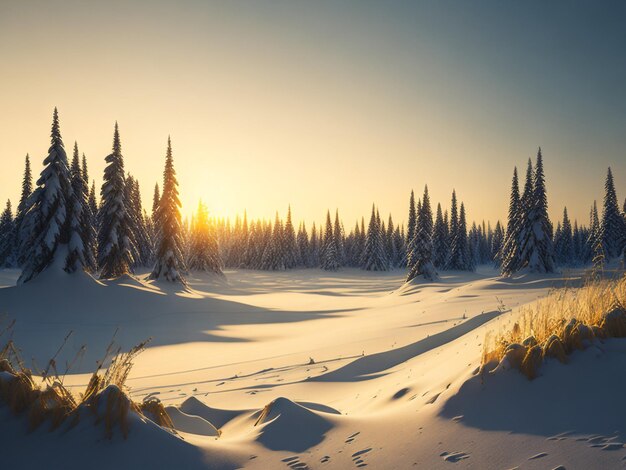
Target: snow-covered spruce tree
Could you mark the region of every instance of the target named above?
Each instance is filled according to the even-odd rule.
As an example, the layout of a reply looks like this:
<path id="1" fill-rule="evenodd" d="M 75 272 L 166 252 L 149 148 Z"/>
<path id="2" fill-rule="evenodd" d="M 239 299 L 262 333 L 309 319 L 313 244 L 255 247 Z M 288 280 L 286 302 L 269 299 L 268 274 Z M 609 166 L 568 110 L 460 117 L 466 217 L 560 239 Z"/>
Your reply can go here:
<path id="1" fill-rule="evenodd" d="M 308 267 L 310 262 L 309 258 L 310 254 L 310 248 L 309 239 L 304 222 L 302 222 L 299 226 L 297 237 L 298 259 L 298 266 L 303 267 Z"/>
<path id="2" fill-rule="evenodd" d="M 434 280 L 437 276 L 432 260 L 433 243 L 432 241 L 433 225 L 432 214 L 427 186 L 426 185 L 418 217 L 419 222 L 418 229 L 414 237 L 414 251 L 408 259 L 408 267 L 407 282 L 411 281 L 421 275 L 427 280 Z"/>
<path id="3" fill-rule="evenodd" d="M 491 242 L 491 254 L 493 261 L 495 267 L 500 267 L 502 261 L 500 257 L 505 238 L 505 233 L 501 223 L 497 221 L 493 234 Z"/>
<path id="4" fill-rule="evenodd" d="M 189 269 L 206 272 L 210 272 L 222 275 L 222 262 L 219 255 L 218 244 L 216 234 L 208 217 L 208 212 L 206 206 L 200 202 L 195 216 L 191 236 L 191 244 L 190 255 L 188 265 Z"/>
<path id="5" fill-rule="evenodd" d="M 458 259 L 458 250 L 456 250 L 455 242 L 458 229 L 458 204 L 455 190 L 453 190 L 451 200 L 450 220 L 449 229 L 449 247 L 448 256 L 446 262 L 446 269 L 460 269 L 460 263 Z"/>
<path id="6" fill-rule="evenodd" d="M 92 253 L 89 249 L 87 241 L 89 237 L 89 233 L 93 228 L 90 223 L 87 211 L 88 197 L 87 191 L 84 185 L 84 181 L 81 168 L 77 143 L 75 142 L 72 160 L 70 168 L 70 175 L 72 190 L 68 205 L 68 214 L 70 235 L 65 270 L 68 272 L 73 272 L 85 270 L 92 270 L 95 266 L 95 260 Z"/>
<path id="7" fill-rule="evenodd" d="M 518 270 L 521 264 L 520 253 L 520 235 L 522 227 L 524 215 L 522 208 L 520 195 L 517 169 L 515 166 L 513 175 L 505 240 L 498 256 L 500 263 L 502 275 L 509 275 Z M 527 184 L 532 183 L 532 180 L 527 179 Z"/>
<path id="8" fill-rule="evenodd" d="M 326 225 L 322 245 L 322 249 L 320 255 L 320 267 L 325 270 L 330 271 L 335 271 L 339 269 L 340 265 L 338 250 L 336 243 L 336 239 L 333 232 L 333 226 L 329 211 L 327 211 Z"/>
<path id="9" fill-rule="evenodd" d="M 589 253 L 588 257 L 592 263 L 594 272 L 598 273 L 602 271 L 605 260 L 605 253 L 602 241 L 602 229 L 598 215 L 597 204 L 595 200 L 594 202 L 590 217 L 590 230 L 587 244 Z"/>
<path id="10" fill-rule="evenodd" d="M 186 269 L 182 248 L 183 242 L 182 238 L 181 217 L 180 211 L 181 205 L 178 194 L 178 184 L 173 163 L 171 140 L 168 136 L 165 166 L 163 176 L 163 189 L 156 215 L 156 224 L 158 232 L 158 241 L 156 253 L 156 262 L 149 279 L 186 283 L 183 276 Z"/>
<path id="11" fill-rule="evenodd" d="M 433 265 L 438 269 L 444 269 L 448 255 L 449 249 L 447 228 L 444 222 L 441 205 L 438 202 L 433 232 Z"/>
<path id="12" fill-rule="evenodd" d="M 405 242 L 406 250 L 405 258 L 402 261 L 402 265 L 399 267 L 406 267 L 408 263 L 408 257 L 411 251 L 410 246 L 411 242 L 414 238 L 417 226 L 417 212 L 415 200 L 414 192 L 412 189 L 411 191 L 409 203 L 409 209 L 407 223 L 407 229 Z"/>
<path id="13" fill-rule="evenodd" d="M 336 210 L 333 232 L 335 246 L 337 253 L 337 260 L 340 267 L 345 265 L 345 254 L 344 233 L 343 226 L 340 221 L 339 217 L 338 210 Z"/>
<path id="14" fill-rule="evenodd" d="M 142 204 L 140 187 L 137 179 L 130 176 L 127 179 L 127 191 L 129 215 L 132 225 L 134 235 L 133 238 L 137 247 L 138 258 L 135 265 L 149 266 L 154 258 L 152 234 L 149 226 L 151 222 L 150 218 L 143 209 Z"/>
<path id="15" fill-rule="evenodd" d="M 393 234 L 393 238 L 394 250 L 396 254 L 396 258 L 392 264 L 397 267 L 401 267 L 404 259 L 406 258 L 405 240 L 403 232 L 399 226 L 396 226 Z"/>
<path id="16" fill-rule="evenodd" d="M 480 230 L 474 221 L 470 230 L 469 229 L 468 240 L 468 244 L 470 255 L 471 263 L 475 266 L 481 264 L 480 253 L 481 235 Z"/>
<path id="17" fill-rule="evenodd" d="M 563 220 L 559 227 L 555 233 L 555 255 L 558 263 L 563 266 L 570 266 L 574 264 L 574 243 L 571 223 L 569 219 L 566 206 L 563 213 Z"/>
<path id="18" fill-rule="evenodd" d="M 461 270 L 474 271 L 475 267 L 470 253 L 467 235 L 466 222 L 466 215 L 464 203 L 461 202 L 459 214 L 459 218 L 457 234 L 457 246 L 459 250 L 461 263 Z"/>
<path id="19" fill-rule="evenodd" d="M 89 184 L 89 176 L 87 162 L 85 154 L 83 152 L 81 162 L 80 175 L 82 179 L 83 203 L 83 219 L 82 223 L 83 227 L 83 242 L 85 246 L 85 257 L 87 270 L 93 273 L 97 272 L 97 240 L 98 234 L 97 211 L 97 205 L 95 189 L 95 181 L 92 185 L 91 190 Z M 71 182 L 74 188 L 75 183 Z"/>
<path id="20" fill-rule="evenodd" d="M 387 258 L 389 261 L 390 268 L 393 268 L 397 266 L 396 262 L 397 256 L 396 246 L 394 242 L 394 231 L 395 229 L 391 214 L 389 214 L 388 222 L 386 227 L 385 238 L 385 247 Z"/>
<path id="21" fill-rule="evenodd" d="M 283 236 L 283 226 L 277 211 L 275 218 L 275 221 L 268 242 L 265 247 L 261 262 L 261 269 L 265 270 L 280 271 L 285 270 L 285 258 Z"/>
<path id="22" fill-rule="evenodd" d="M 373 205 L 365 242 L 362 265 L 363 269 L 370 271 L 386 271 L 389 269 L 389 265 L 386 255 L 379 220 L 375 206 Z"/>
<path id="23" fill-rule="evenodd" d="M 541 273 L 550 273 L 555 271 L 554 249 L 552 242 L 552 230 L 547 211 L 547 200 L 541 150 L 539 147 L 532 186 L 532 191 L 528 197 L 525 192 L 523 199 L 526 215 L 526 222 L 520 234 L 520 242 L 521 268 L 527 268 L 530 272 Z"/>
<path id="24" fill-rule="evenodd" d="M 320 266 L 320 246 L 321 242 L 314 222 L 312 225 L 310 240 L 309 243 L 309 257 L 308 266 L 314 268 Z"/>
<path id="25" fill-rule="evenodd" d="M 120 277 L 131 272 L 134 261 L 132 254 L 135 250 L 132 244 L 130 223 L 125 203 L 125 172 L 118 126 L 116 121 L 114 133 L 112 153 L 105 158 L 107 165 L 104 171 L 103 184 L 101 190 L 101 206 L 99 212 L 98 254 L 98 264 L 100 271 L 100 278 L 108 279 Z"/>
<path id="26" fill-rule="evenodd" d="M 15 263 L 15 228 L 10 199 L 9 201 L 8 199 L 4 210 L 0 216 L 0 268 L 14 267 Z"/>
<path id="27" fill-rule="evenodd" d="M 25 258 L 23 270 L 17 283 L 24 283 L 34 278 L 53 262 L 58 253 L 65 256 L 65 250 L 58 250 L 60 245 L 67 245 L 70 238 L 68 215 L 72 192 L 68 162 L 61 136 L 57 109 L 55 107 L 51 135 L 51 145 L 48 152 L 48 156 L 44 159 L 44 167 L 37 182 L 37 186 L 30 199 L 28 211 L 25 216 L 22 229 Z"/>
<path id="28" fill-rule="evenodd" d="M 606 261 L 608 261 L 622 255 L 624 245 L 626 238 L 626 227 L 618 205 L 612 172 L 610 166 L 607 171 L 607 175 L 605 183 L 605 192 L 601 225 L 602 243 L 605 254 Z"/>
<path id="29" fill-rule="evenodd" d="M 16 258 L 16 263 L 21 266 L 24 262 L 24 258 L 22 238 L 22 227 L 25 215 L 27 212 L 31 201 L 30 200 L 33 191 L 32 182 L 32 177 L 29 154 L 27 154 L 25 158 L 25 166 L 24 170 L 20 200 L 18 205 L 14 223 L 15 229 L 15 234 L 14 241 L 15 245 L 14 250 Z"/>
<path id="30" fill-rule="evenodd" d="M 291 209 L 289 205 L 286 221 L 283 232 L 283 247 L 285 268 L 290 269 L 294 268 L 299 264 L 298 261 L 299 256 L 295 230 L 292 221 Z"/>
<path id="31" fill-rule="evenodd" d="M 140 218 L 141 214 L 137 215 L 136 208 L 133 204 L 134 179 L 130 173 L 128 173 L 125 178 L 124 189 L 124 205 L 126 212 L 126 216 L 128 223 L 128 236 L 130 240 L 131 252 L 133 263 L 131 267 L 133 270 L 137 267 L 143 264 L 140 251 L 140 234 L 141 228 L 140 226 L 141 222 Z"/>

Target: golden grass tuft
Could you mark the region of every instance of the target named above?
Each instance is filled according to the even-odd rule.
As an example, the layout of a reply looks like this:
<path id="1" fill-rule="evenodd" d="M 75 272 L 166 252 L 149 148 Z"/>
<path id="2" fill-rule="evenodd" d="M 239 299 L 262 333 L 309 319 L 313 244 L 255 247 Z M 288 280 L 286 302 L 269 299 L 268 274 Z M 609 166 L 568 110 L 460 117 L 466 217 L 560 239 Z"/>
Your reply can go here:
<path id="1" fill-rule="evenodd" d="M 26 369 L 14 344 L 10 340 L 0 351 L 0 404 L 4 403 L 16 414 L 27 413 L 31 431 L 48 422 L 52 431 L 65 423 L 70 427 L 78 423 L 83 412 L 89 411 L 94 415 L 96 424 L 104 424 L 106 438 L 112 439 L 116 426 L 120 430 L 123 437 L 127 437 L 130 430 L 128 416 L 130 412 L 147 417 L 160 426 L 173 429 L 173 423 L 159 400 L 154 397 L 142 403 L 134 403 L 125 391 L 125 384 L 136 356 L 144 350 L 148 341 L 144 341 L 127 352 L 114 351 L 112 341 L 91 377 L 85 391 L 77 398 L 63 384 L 63 379 L 57 372 L 55 359 L 69 337 L 70 333 L 55 355 L 49 362 L 47 367 L 40 375 L 41 383 L 36 383 L 30 370 Z M 110 359 L 110 365 L 103 370 L 103 364 Z"/>
<path id="2" fill-rule="evenodd" d="M 491 370 L 505 358 L 511 368 L 518 369 L 530 379 L 536 378 L 542 363 L 547 358 L 555 358 L 563 363 L 567 362 L 567 356 L 576 350 L 583 349 L 593 341 L 612 337 L 621 338 L 626 337 L 626 275 L 616 279 L 597 279 L 591 278 L 580 288 L 566 288 L 553 291 L 547 296 L 531 306 L 523 308 L 517 321 L 510 329 L 495 336 L 488 332 L 483 346 L 482 363 L 482 371 Z"/>

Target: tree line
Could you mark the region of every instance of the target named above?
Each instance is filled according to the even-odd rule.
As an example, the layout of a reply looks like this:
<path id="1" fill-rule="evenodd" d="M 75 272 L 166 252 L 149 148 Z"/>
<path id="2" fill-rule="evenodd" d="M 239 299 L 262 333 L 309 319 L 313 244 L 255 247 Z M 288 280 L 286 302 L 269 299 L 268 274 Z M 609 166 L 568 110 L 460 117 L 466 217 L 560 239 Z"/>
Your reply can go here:
<path id="1" fill-rule="evenodd" d="M 119 127 L 115 124 L 111 154 L 105 157 L 106 164 L 99 198 L 93 181 L 90 185 L 86 158 L 75 142 L 70 163 L 61 137 L 58 113 L 54 108 L 50 147 L 38 179 L 33 186 L 30 158 L 27 154 L 20 200 L 14 217 L 10 201 L 0 216 L 0 267 L 21 267 L 20 283 L 33 279 L 51 265 L 60 263 L 66 272 L 86 271 L 105 279 L 122 277 L 141 267 L 152 267 L 150 278 L 184 283 L 190 269 L 221 274 L 223 268 L 282 270 L 297 268 L 319 268 L 332 271 L 345 267 L 355 267 L 371 271 L 384 271 L 395 268 L 407 268 L 407 281 L 420 277 L 429 280 L 437 278 L 439 271 L 454 270 L 473 271 L 479 264 L 494 264 L 507 276 L 524 269 L 533 272 L 554 272 L 558 266 L 577 266 L 591 263 L 598 268 L 611 259 L 624 255 L 626 240 L 626 200 L 622 211 L 618 205 L 611 169 L 607 173 L 602 218 L 594 201 L 588 226 L 570 222 L 566 209 L 555 230 L 548 216 L 543 157 L 539 148 L 535 164 L 529 159 L 524 186 L 520 194 L 517 168 L 514 169 L 507 224 L 473 223 L 468 227 L 465 205 L 453 190 L 449 211 L 437 203 L 434 216 L 427 185 L 418 201 L 411 190 L 406 227 L 395 224 L 391 215 L 384 221 L 374 204 L 367 225 L 363 216 L 348 232 L 336 210 L 333 218 L 327 211 L 325 224 L 308 229 L 303 222 L 294 228 L 290 206 L 284 221 L 277 213 L 274 221 L 248 219 L 245 213 L 233 221 L 210 217 L 202 201 L 190 221 L 183 220 L 170 138 L 166 147 L 162 189 L 156 183 L 150 215 L 143 207 L 139 182 L 125 170 Z"/>

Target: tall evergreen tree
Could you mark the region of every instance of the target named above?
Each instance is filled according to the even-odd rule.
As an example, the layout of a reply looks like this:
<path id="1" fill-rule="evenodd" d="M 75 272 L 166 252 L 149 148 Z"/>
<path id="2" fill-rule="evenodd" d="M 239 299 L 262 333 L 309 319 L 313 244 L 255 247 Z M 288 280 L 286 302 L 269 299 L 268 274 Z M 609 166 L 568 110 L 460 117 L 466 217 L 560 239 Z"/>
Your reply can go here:
<path id="1" fill-rule="evenodd" d="M 320 267 L 320 248 L 321 242 L 315 224 L 313 222 L 309 244 L 310 249 L 309 252 L 309 267 Z"/>
<path id="2" fill-rule="evenodd" d="M 13 267 L 15 264 L 15 233 L 16 233 L 14 224 L 11 203 L 8 199 L 4 210 L 0 216 L 0 268 Z"/>
<path id="3" fill-rule="evenodd" d="M 424 193 L 418 218 L 419 222 L 418 226 L 418 230 L 414 237 L 413 251 L 408 258 L 408 269 L 407 282 L 412 280 L 421 275 L 427 280 L 434 280 L 437 276 L 432 260 L 433 243 L 432 239 L 433 229 L 433 225 L 432 214 L 427 186 L 425 186 Z"/>
<path id="4" fill-rule="evenodd" d="M 283 249 L 284 245 L 283 238 L 284 236 L 282 223 L 277 212 L 276 214 L 275 222 L 267 243 L 262 256 L 261 269 L 266 270 L 285 270 L 285 255 Z"/>
<path id="5" fill-rule="evenodd" d="M 547 200 L 541 148 L 539 148 L 537 157 L 535 170 L 530 188 L 525 190 L 522 199 L 525 211 L 525 223 L 520 234 L 520 248 L 521 268 L 527 267 L 531 272 L 550 273 L 555 271 L 554 249 L 552 242 L 552 227 L 548 217 L 547 206 Z"/>
<path id="6" fill-rule="evenodd" d="M 505 240 L 505 232 L 500 221 L 497 221 L 494 231 L 491 243 L 491 250 L 493 262 L 495 267 L 500 267 L 502 262 L 501 255 Z"/>
<path id="7" fill-rule="evenodd" d="M 299 225 L 296 242 L 297 242 L 298 256 L 298 266 L 306 267 L 310 266 L 310 246 L 309 239 L 304 222 Z"/>
<path id="8" fill-rule="evenodd" d="M 18 265 L 22 265 L 24 262 L 23 243 L 21 243 L 22 237 L 22 227 L 25 215 L 28 211 L 31 202 L 30 199 L 33 191 L 32 180 L 32 175 L 29 155 L 27 154 L 25 158 L 25 166 L 24 170 L 20 200 L 18 205 L 14 223 L 15 231 L 16 233 L 14 239 L 15 245 L 14 250 Z"/>
<path id="9" fill-rule="evenodd" d="M 438 202 L 433 232 L 433 265 L 440 270 L 445 268 L 449 250 L 447 227 L 444 221 L 441 205 Z"/>
<path id="10" fill-rule="evenodd" d="M 156 262 L 150 277 L 151 279 L 185 283 L 183 275 L 186 269 L 183 253 L 182 224 L 180 211 L 181 205 L 178 193 L 178 183 L 173 163 L 171 140 L 168 136 L 168 141 L 163 179 L 163 191 L 159 203 L 156 215 L 156 224 L 158 232 L 158 240 L 156 254 Z"/>
<path id="11" fill-rule="evenodd" d="M 58 250 L 59 246 L 69 243 L 70 233 L 68 219 L 69 206 L 72 193 L 67 156 L 64 147 L 61 136 L 57 109 L 55 107 L 51 135 L 51 145 L 44 161 L 44 167 L 37 182 L 37 187 L 34 191 L 23 224 L 25 262 L 23 270 L 18 282 L 22 283 L 31 280 L 53 263 L 58 253 L 66 257 L 66 250 Z M 65 258 L 62 265 L 65 266 Z"/>
<path id="12" fill-rule="evenodd" d="M 524 221 L 524 213 L 520 196 L 517 170 L 516 166 L 514 169 L 509 206 L 506 236 L 499 256 L 501 263 L 502 273 L 507 276 L 518 270 L 521 264 L 520 253 L 520 235 Z M 532 184 L 532 180 L 527 176 L 527 185 Z"/>
<path id="13" fill-rule="evenodd" d="M 104 171 L 104 179 L 101 191 L 101 205 L 99 213 L 98 256 L 98 263 L 101 278 L 118 278 L 130 272 L 134 262 L 132 254 L 135 250 L 131 239 L 129 218 L 125 204 L 125 178 L 124 165 L 118 126 L 116 121 L 114 133 L 112 153 L 105 158 L 107 165 Z"/>
<path id="14" fill-rule="evenodd" d="M 612 172 L 610 166 L 607 171 L 607 175 L 605 185 L 605 192 L 601 225 L 601 229 L 602 243 L 605 254 L 606 262 L 621 255 L 623 251 L 624 244 L 626 240 L 626 228 L 624 224 L 624 220 L 619 210 Z"/>
<path id="15" fill-rule="evenodd" d="M 73 272 L 85 270 L 89 270 L 95 267 L 95 261 L 92 257 L 93 253 L 89 251 L 88 243 L 89 233 L 93 228 L 89 223 L 90 221 L 85 208 L 88 202 L 88 198 L 82 174 L 77 143 L 75 142 L 72 160 L 70 170 L 70 176 L 72 189 L 71 202 L 68 206 L 69 211 L 68 215 L 69 219 L 70 240 L 68 246 L 68 253 L 65 270 L 69 272 Z"/>
<path id="16" fill-rule="evenodd" d="M 363 269 L 370 271 L 386 271 L 389 269 L 389 265 L 384 246 L 379 217 L 377 215 L 375 206 L 373 205 L 363 253 L 363 259 L 362 263 Z"/>
<path id="17" fill-rule="evenodd" d="M 190 255 L 188 265 L 189 269 L 200 271 L 222 274 L 222 261 L 219 255 L 218 243 L 216 234 L 212 224 L 208 217 L 208 212 L 206 206 L 200 201 L 194 220 L 191 236 L 191 242 Z"/>
<path id="18" fill-rule="evenodd" d="M 335 271 L 340 268 L 340 263 L 338 249 L 336 243 L 336 238 L 333 231 L 333 226 L 329 210 L 327 213 L 325 231 L 322 243 L 322 248 L 320 256 L 320 267 L 325 270 L 330 271 Z"/>
<path id="19" fill-rule="evenodd" d="M 334 242 L 337 253 L 337 259 L 339 266 L 343 266 L 345 263 L 345 252 L 343 227 L 340 221 L 339 217 L 338 210 L 336 210 L 333 231 Z"/>
<path id="20" fill-rule="evenodd" d="M 283 247 L 285 268 L 290 269 L 294 268 L 298 265 L 299 253 L 295 230 L 292 221 L 291 209 L 289 205 L 286 221 L 283 232 Z"/>
<path id="21" fill-rule="evenodd" d="M 575 261 L 574 248 L 574 242 L 572 228 L 568 215 L 567 209 L 565 206 L 563 214 L 563 220 L 560 226 L 560 235 L 558 238 L 555 234 L 555 252 L 558 263 L 562 265 L 573 265 Z"/>
<path id="22" fill-rule="evenodd" d="M 446 269 L 459 269 L 458 250 L 455 250 L 455 243 L 458 231 L 458 204 L 455 190 L 453 190 L 451 200 L 450 220 L 449 229 L 449 252 L 446 264 Z"/>

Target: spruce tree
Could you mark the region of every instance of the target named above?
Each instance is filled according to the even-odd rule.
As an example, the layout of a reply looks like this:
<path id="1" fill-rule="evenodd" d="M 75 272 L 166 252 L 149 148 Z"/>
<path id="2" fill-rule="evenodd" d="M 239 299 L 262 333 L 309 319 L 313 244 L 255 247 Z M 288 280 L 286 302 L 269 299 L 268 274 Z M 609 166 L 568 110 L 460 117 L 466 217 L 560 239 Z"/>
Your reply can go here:
<path id="1" fill-rule="evenodd" d="M 450 214 L 449 235 L 449 251 L 446 263 L 446 269 L 459 269 L 458 250 L 455 249 L 456 247 L 455 243 L 458 230 L 458 210 L 456 193 L 454 189 L 452 193 Z"/>
<path id="2" fill-rule="evenodd" d="M 438 202 L 433 232 L 433 265 L 438 269 L 444 269 L 448 255 L 449 249 L 447 228 L 443 217 L 441 205 Z"/>
<path id="3" fill-rule="evenodd" d="M 283 244 L 285 268 L 290 269 L 295 268 L 298 264 L 299 253 L 295 230 L 292 221 L 291 209 L 289 205 L 283 233 Z"/>
<path id="4" fill-rule="evenodd" d="M 506 236 L 503 244 L 498 256 L 501 266 L 502 275 L 509 275 L 518 270 L 521 264 L 520 256 L 519 239 L 522 227 L 524 214 L 522 209 L 518 179 L 517 169 L 515 166 L 513 175 L 506 232 Z"/>
<path id="5" fill-rule="evenodd" d="M 183 253 L 182 224 L 180 211 L 181 205 L 178 193 L 178 184 L 174 167 L 171 143 L 171 139 L 168 137 L 165 166 L 163 176 L 163 188 L 156 214 L 156 225 L 158 232 L 158 240 L 156 254 L 156 262 L 149 279 L 186 283 L 183 276 L 186 269 Z"/>
<path id="6" fill-rule="evenodd" d="M 389 268 L 389 264 L 386 256 L 379 218 L 375 206 L 373 206 L 364 246 L 362 266 L 364 270 L 373 271 L 387 271 Z"/>
<path id="7" fill-rule="evenodd" d="M 298 261 L 298 266 L 305 267 L 310 267 L 310 246 L 309 239 L 304 222 L 302 222 L 299 226 L 297 237 Z"/>
<path id="8" fill-rule="evenodd" d="M 607 175 L 605 185 L 605 192 L 601 225 L 602 243 L 605 254 L 605 260 L 608 261 L 621 255 L 623 251 L 623 248 L 626 235 L 626 228 L 624 225 L 624 220 L 619 210 L 612 172 L 610 166 L 607 171 Z"/>
<path id="9" fill-rule="evenodd" d="M 124 165 L 118 126 L 116 121 L 114 132 L 112 153 L 105 158 L 107 165 L 104 171 L 103 184 L 101 190 L 101 206 L 99 212 L 98 257 L 98 265 L 100 269 L 100 277 L 105 279 L 117 278 L 129 273 L 134 263 L 132 254 L 135 249 L 131 240 L 129 217 L 125 205 L 125 178 Z"/>
<path id="10" fill-rule="evenodd" d="M 497 221 L 494 231 L 491 243 L 491 250 L 493 262 L 495 267 L 500 267 L 502 262 L 501 254 L 505 239 L 505 233 L 501 223 Z"/>
<path id="11" fill-rule="evenodd" d="M 340 265 L 338 250 L 336 243 L 336 238 L 333 231 L 333 226 L 329 211 L 327 211 L 326 225 L 322 245 L 322 249 L 320 255 L 320 267 L 327 271 L 335 271 L 339 269 Z"/>
<path id="12" fill-rule="evenodd" d="M 589 252 L 590 252 L 589 258 L 591 258 L 594 272 L 599 273 L 603 270 L 603 266 L 605 262 L 605 253 L 603 243 L 602 230 L 598 214 L 596 201 L 594 201 L 590 218 L 590 230 L 587 243 Z"/>
<path id="13" fill-rule="evenodd" d="M 417 211 L 415 201 L 414 192 L 412 189 L 411 191 L 409 203 L 409 209 L 407 223 L 407 228 L 405 244 L 406 248 L 406 254 L 401 267 L 406 267 L 408 262 L 408 257 L 410 254 L 410 248 L 411 242 L 414 238 L 417 225 Z"/>
<path id="14" fill-rule="evenodd" d="M 24 218 L 29 208 L 31 202 L 30 198 L 33 192 L 31 167 L 28 153 L 25 158 L 25 166 L 24 170 L 20 200 L 18 205 L 14 223 L 15 231 L 15 235 L 14 239 L 15 245 L 14 250 L 18 266 L 24 264 L 24 256 L 22 239 L 23 239 L 22 229 Z"/>
<path id="15" fill-rule="evenodd" d="M 467 236 L 465 207 L 463 202 L 461 202 L 459 214 L 459 220 L 457 234 L 457 248 L 459 252 L 460 268 L 462 270 L 473 271 L 475 268 L 470 252 Z"/>
<path id="16" fill-rule="evenodd" d="M 43 169 L 29 203 L 28 211 L 24 218 L 23 225 L 25 261 L 23 271 L 17 283 L 27 282 L 32 279 L 53 263 L 57 254 L 65 256 L 67 250 L 58 250 L 59 246 L 69 243 L 70 233 L 68 219 L 69 206 L 72 192 L 68 162 L 61 136 L 57 109 L 55 107 L 53 115 L 53 121 L 51 135 L 51 145 L 43 164 Z M 65 266 L 65 258 L 62 265 Z"/>
<path id="17" fill-rule="evenodd" d="M 68 210 L 70 237 L 68 245 L 68 253 L 65 268 L 67 272 L 74 272 L 92 269 L 95 265 L 95 260 L 91 257 L 92 253 L 89 250 L 87 239 L 92 228 L 88 216 L 85 211 L 85 207 L 88 202 L 87 194 L 82 174 L 77 143 L 75 142 L 72 160 L 70 170 L 70 175 L 72 190 L 72 194 L 69 199 Z"/>
<path id="18" fill-rule="evenodd" d="M 191 236 L 191 246 L 188 267 L 192 270 L 215 273 L 222 275 L 222 262 L 219 254 L 217 237 L 213 225 L 208 217 L 208 212 L 206 206 L 200 201 L 194 220 Z"/>
<path id="19" fill-rule="evenodd" d="M 312 225 L 311 235 L 309 245 L 309 258 L 308 262 L 309 267 L 320 267 L 320 239 L 318 236 L 318 232 L 314 222 Z"/>
<path id="20" fill-rule="evenodd" d="M 397 259 L 398 255 L 397 248 L 394 238 L 395 229 L 391 213 L 389 214 L 388 223 L 386 229 L 385 238 L 385 242 L 386 254 L 389 261 L 390 268 L 393 268 L 397 266 Z"/>
<path id="21" fill-rule="evenodd" d="M 433 230 L 433 225 L 432 214 L 427 186 L 425 186 L 424 194 L 422 200 L 418 217 L 419 222 L 418 227 L 418 231 L 414 236 L 413 251 L 408 258 L 408 269 L 407 282 L 412 280 L 421 275 L 427 280 L 434 280 L 437 276 L 432 260 L 433 244 L 432 238 Z"/>
<path id="22" fill-rule="evenodd" d="M 10 199 L 9 201 L 8 199 L 4 210 L 0 216 L 0 268 L 9 268 L 15 266 L 15 260 L 14 256 L 15 252 L 15 228 Z"/>
<path id="23" fill-rule="evenodd" d="M 552 227 L 548 217 L 547 206 L 547 200 L 541 148 L 539 148 L 534 173 L 528 196 L 526 188 L 522 199 L 525 211 L 525 223 L 520 234 L 520 255 L 522 268 L 528 268 L 530 272 L 543 273 L 551 273 L 555 271 L 554 249 L 552 242 Z"/>
<path id="24" fill-rule="evenodd" d="M 561 227 L 561 233 L 559 247 L 557 252 L 558 260 L 561 265 L 569 266 L 575 264 L 575 257 L 574 242 L 572 228 L 568 215 L 567 209 L 565 206 L 563 214 L 563 221 Z"/>
<path id="25" fill-rule="evenodd" d="M 344 232 L 343 227 L 340 221 L 338 211 L 337 209 L 336 211 L 333 230 L 334 242 L 337 253 L 337 260 L 340 266 L 345 265 L 345 255 Z"/>
<path id="26" fill-rule="evenodd" d="M 270 228 L 269 239 L 266 244 L 263 254 L 261 264 L 261 269 L 266 270 L 271 270 L 275 271 L 280 270 L 285 270 L 285 254 L 283 250 L 284 245 L 283 240 L 283 227 L 277 211 L 273 228 L 273 232 Z"/>

